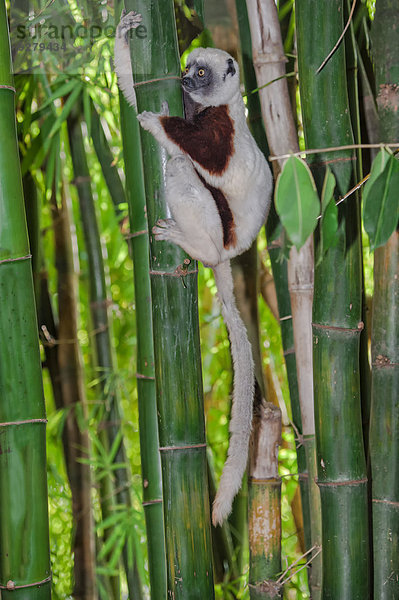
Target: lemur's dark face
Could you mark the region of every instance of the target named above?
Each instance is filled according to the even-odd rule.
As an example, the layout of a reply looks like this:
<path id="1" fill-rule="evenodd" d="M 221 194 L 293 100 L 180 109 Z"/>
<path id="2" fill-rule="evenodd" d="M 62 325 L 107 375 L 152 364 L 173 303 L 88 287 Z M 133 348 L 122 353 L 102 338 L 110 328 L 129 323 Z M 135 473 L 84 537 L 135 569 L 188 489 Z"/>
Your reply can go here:
<path id="1" fill-rule="evenodd" d="M 202 91 L 203 94 L 212 93 L 214 85 L 214 79 L 212 71 L 207 65 L 196 62 L 192 63 L 188 63 L 185 70 L 182 80 L 182 84 L 186 92 L 190 94 L 194 92 Z"/>
<path id="2" fill-rule="evenodd" d="M 187 60 L 187 65 L 182 78 L 182 84 L 186 93 L 188 93 L 191 99 L 205 107 L 208 106 L 216 106 L 229 103 L 239 89 L 239 77 L 237 64 L 231 56 L 224 51 L 212 48 L 198 48 L 191 52 Z"/>

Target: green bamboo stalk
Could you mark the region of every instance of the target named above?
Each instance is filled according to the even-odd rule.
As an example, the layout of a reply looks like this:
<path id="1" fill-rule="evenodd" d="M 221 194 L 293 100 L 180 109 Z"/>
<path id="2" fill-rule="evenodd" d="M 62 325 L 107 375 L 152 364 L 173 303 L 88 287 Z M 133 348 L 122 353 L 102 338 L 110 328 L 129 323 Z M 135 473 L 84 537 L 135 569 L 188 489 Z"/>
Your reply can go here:
<path id="1" fill-rule="evenodd" d="M 266 386 L 263 372 L 262 359 L 260 345 L 258 303 L 259 288 L 258 283 L 258 256 L 256 240 L 247 251 L 232 260 L 232 270 L 234 282 L 234 291 L 237 305 L 247 330 L 248 339 L 251 343 L 253 356 L 255 367 L 255 377 L 261 391 L 263 397 L 266 398 Z"/>
<path id="2" fill-rule="evenodd" d="M 374 254 L 374 287 L 372 333 L 372 396 L 370 434 L 370 457 L 372 477 L 372 503 L 374 578 L 374 598 L 380 600 L 394 599 L 398 592 L 399 564 L 399 482 L 398 470 L 399 410 L 398 400 L 399 378 L 399 313 L 398 308 L 399 286 L 399 231 L 395 231 L 385 246 L 377 249 Z M 392 46 L 397 40 L 399 17 L 396 3 L 391 0 L 380 0 L 377 4 L 372 30 L 373 54 L 375 69 L 377 101 L 381 138 L 399 142 L 398 87 L 397 75 L 399 63 L 397 53 Z M 391 97 L 387 103 L 389 93 Z"/>
<path id="3" fill-rule="evenodd" d="M 105 279 L 100 241 L 90 183 L 90 177 L 85 154 L 79 110 L 81 105 L 77 105 L 67 120 L 70 150 L 73 165 L 74 181 L 77 189 L 86 250 L 88 258 L 90 307 L 96 352 L 95 362 L 100 371 L 99 377 L 100 381 L 99 388 L 101 407 L 97 412 L 99 419 L 99 439 L 105 450 L 109 452 L 108 434 L 105 430 L 109 419 L 105 407 L 107 403 L 115 407 L 115 397 L 107 399 L 105 394 L 106 380 L 112 368 L 112 358 L 110 346 Z M 101 509 L 103 521 L 112 515 L 114 507 L 113 488 L 111 477 L 109 473 L 99 481 Z M 108 577 L 108 594 L 111 600 L 117 600 L 120 596 L 119 576 Z M 111 528 L 107 528 L 104 532 L 104 540 L 108 539 L 112 532 Z M 118 424 L 120 420 L 116 414 Z"/>
<path id="4" fill-rule="evenodd" d="M 354 134 L 354 139 L 356 144 L 361 144 L 361 125 L 359 99 L 359 86 L 358 65 L 359 61 L 355 36 L 354 25 L 352 19 L 348 33 L 345 38 L 345 45 L 346 55 L 349 104 L 351 116 L 352 127 Z M 362 267 L 362 320 L 364 324 L 360 339 L 360 376 L 363 432 L 366 452 L 368 447 L 368 441 L 370 417 L 371 392 L 371 373 L 368 352 L 368 343 L 369 335 L 366 317 L 366 302 L 364 286 L 364 271 Z M 363 177 L 362 149 L 357 149 L 356 178 L 359 182 Z M 345 19 L 349 17 L 352 3 L 350 0 L 346 0 L 345 9 Z M 360 212 L 360 202 L 358 202 L 358 209 Z"/>
<path id="5" fill-rule="evenodd" d="M 121 420 L 120 411 L 120 398 L 115 387 L 107 394 L 107 379 L 115 370 L 111 344 L 110 329 L 111 325 L 108 313 L 108 304 L 101 245 L 90 182 L 90 176 L 85 151 L 82 132 L 79 106 L 78 104 L 67 119 L 69 138 L 75 181 L 77 188 L 86 249 L 88 257 L 90 284 L 89 297 L 96 355 L 96 363 L 101 375 L 99 384 L 103 411 L 102 420 L 99 424 L 99 435 L 104 446 L 110 448 L 120 433 Z M 115 485 L 106 477 L 102 479 L 101 502 L 104 519 L 112 515 L 114 503 L 112 499 L 114 495 L 119 504 L 131 508 L 131 502 L 129 490 L 130 478 L 126 466 L 115 470 Z M 135 562 L 129 566 L 129 551 L 125 542 L 123 552 L 124 563 L 130 595 L 134 598 L 142 598 L 142 586 Z M 127 465 L 127 461 L 122 438 L 113 461 L 117 463 Z M 112 576 L 111 580 L 114 597 L 118 599 L 120 595 L 118 578 Z M 108 528 L 105 533 L 105 539 L 112 533 Z"/>
<path id="6" fill-rule="evenodd" d="M 166 598 L 166 566 L 162 493 L 162 480 L 157 415 L 152 317 L 148 230 L 139 126 L 134 108 L 129 106 L 120 92 L 121 127 L 126 177 L 126 194 L 129 210 L 130 232 L 130 244 L 134 267 L 135 302 L 137 347 L 137 381 L 141 467 L 143 487 L 143 503 L 146 526 L 150 585 L 152 600 Z M 117 21 L 120 17 L 122 1 L 116 7 Z"/>
<path id="7" fill-rule="evenodd" d="M 150 583 L 152 600 L 166 598 L 166 570 L 162 494 L 162 483 L 157 416 L 152 319 L 151 308 L 151 288 L 149 272 L 149 245 L 142 163 L 139 126 L 134 109 L 128 106 L 120 93 L 121 124 L 126 178 L 126 189 L 129 212 L 132 256 L 134 265 L 134 273 L 137 350 L 137 384 L 139 411 L 140 454 L 143 485 L 143 502 L 146 525 Z"/>
<path id="8" fill-rule="evenodd" d="M 116 215 L 118 220 L 122 220 L 124 216 L 124 212 L 119 205 L 126 203 L 125 191 L 116 166 L 114 163 L 114 157 L 109 146 L 101 121 L 100 117 L 92 100 L 90 100 L 91 113 L 90 130 L 93 145 L 105 179 L 110 196 L 115 208 Z"/>
<path id="9" fill-rule="evenodd" d="M 318 479 L 320 489 L 322 513 L 323 579 L 323 598 L 342 600 L 360 600 L 369 597 L 369 571 L 367 493 L 367 481 L 361 421 L 359 368 L 359 346 L 361 327 L 361 261 L 359 216 L 356 202 L 340 205 L 336 247 L 330 249 L 315 271 L 315 290 L 313 314 L 313 347 Z M 296 0 L 296 11 L 300 89 L 306 144 L 309 149 L 353 143 L 347 95 L 344 45 L 340 46 L 321 72 L 316 75 L 316 70 L 336 43 L 343 29 L 343 1 L 336 0 L 321 3 L 313 0 Z M 354 155 L 347 151 L 315 155 L 308 159 L 320 192 L 326 163 L 330 163 L 337 182 L 336 195 L 344 194 L 350 185 L 353 174 Z"/>
<path id="10" fill-rule="evenodd" d="M 226 563 L 228 567 L 229 580 L 233 580 L 237 579 L 242 571 L 240 560 L 241 556 L 239 551 L 241 547 L 234 547 L 233 540 L 233 531 L 236 531 L 234 527 L 230 527 L 231 517 L 234 517 L 234 503 L 233 510 L 229 520 L 224 522 L 221 527 L 212 527 L 212 543 L 214 567 L 214 577 L 216 583 L 226 582 Z M 217 485 L 214 469 L 208 454 L 208 482 L 211 505 L 216 495 Z M 245 502 L 245 510 L 243 511 L 243 517 L 240 521 L 239 526 L 242 519 L 246 521 L 247 507 L 247 502 Z"/>
<path id="11" fill-rule="evenodd" d="M 196 264 L 192 261 L 184 267 L 185 254 L 176 246 L 151 239 L 150 261 L 159 434 L 161 450 L 167 565 L 167 593 L 176 599 L 187 598 L 210 599 L 214 597 L 212 572 L 209 502 L 205 445 L 205 430 L 200 362 Z M 180 86 L 178 81 L 180 74 L 173 6 L 173 1 L 159 3 L 155 1 L 129 0 L 125 7 L 141 12 L 148 35 L 146 39 L 133 36 L 131 52 L 135 82 L 149 82 L 136 88 L 138 109 L 160 112 L 162 101 L 167 100 L 171 115 L 182 115 L 182 107 Z M 164 194 L 164 152 L 148 132 L 141 132 L 148 219 L 150 228 L 160 216 L 166 217 Z"/>
<path id="12" fill-rule="evenodd" d="M 6 4 L 0 1 L 0 127 L 1 133 L 0 156 L 0 295 L 1 301 L 0 322 L 0 335 L 2 354 L 0 365 L 0 587 L 3 600 L 49 600 L 51 596 L 51 581 L 47 497 L 46 454 L 46 418 L 43 392 L 31 263 L 25 217 L 22 185 L 16 131 L 14 95 Z"/>

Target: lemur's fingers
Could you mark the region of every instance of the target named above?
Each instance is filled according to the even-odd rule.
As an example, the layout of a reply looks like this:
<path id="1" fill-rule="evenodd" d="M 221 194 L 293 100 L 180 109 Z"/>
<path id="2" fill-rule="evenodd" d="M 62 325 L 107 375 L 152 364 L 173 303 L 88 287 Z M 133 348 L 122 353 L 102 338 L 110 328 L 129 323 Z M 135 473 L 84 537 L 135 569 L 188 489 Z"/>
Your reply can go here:
<path id="1" fill-rule="evenodd" d="M 169 106 L 167 101 L 166 100 L 162 102 L 161 107 L 161 111 L 160 115 L 163 116 L 169 116 Z"/>
<path id="2" fill-rule="evenodd" d="M 155 136 L 157 132 L 158 132 L 160 128 L 159 121 L 159 115 L 155 113 L 148 111 L 144 111 L 138 115 L 137 118 L 140 124 L 145 130 L 150 132 Z"/>

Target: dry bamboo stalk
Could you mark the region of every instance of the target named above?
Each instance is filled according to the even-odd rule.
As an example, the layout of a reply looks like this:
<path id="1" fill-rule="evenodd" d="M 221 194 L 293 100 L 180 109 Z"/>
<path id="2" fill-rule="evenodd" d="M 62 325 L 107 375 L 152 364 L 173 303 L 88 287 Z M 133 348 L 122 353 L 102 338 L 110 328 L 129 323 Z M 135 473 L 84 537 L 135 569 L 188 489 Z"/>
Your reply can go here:
<path id="1" fill-rule="evenodd" d="M 259 92 L 264 123 L 271 154 L 278 155 L 299 151 L 297 133 L 291 107 L 287 81 L 284 77 L 286 59 L 284 53 L 276 5 L 274 0 L 264 0 L 260 3 L 255 0 L 247 0 L 247 6 L 251 32 L 253 60 L 259 88 L 270 81 L 280 78 L 272 84 L 262 88 Z M 312 235 L 298 252 L 294 247 L 291 251 L 288 266 L 288 279 L 291 302 L 300 404 L 304 437 L 311 442 L 312 450 L 307 453 L 307 459 L 313 463 L 315 430 L 314 423 L 313 375 L 312 358 L 312 332 L 311 328 L 313 295 L 313 240 Z M 312 544 L 320 545 L 321 530 L 319 490 L 311 477 L 310 489 L 311 512 L 317 523 L 312 523 Z M 274 162 L 275 175 L 281 170 L 284 160 Z M 313 576 L 317 573 L 316 560 L 313 564 Z M 308 468 L 311 475 L 314 471 L 309 463 Z M 314 581 L 316 588 L 320 582 Z M 320 555 L 317 562 L 321 564 Z"/>

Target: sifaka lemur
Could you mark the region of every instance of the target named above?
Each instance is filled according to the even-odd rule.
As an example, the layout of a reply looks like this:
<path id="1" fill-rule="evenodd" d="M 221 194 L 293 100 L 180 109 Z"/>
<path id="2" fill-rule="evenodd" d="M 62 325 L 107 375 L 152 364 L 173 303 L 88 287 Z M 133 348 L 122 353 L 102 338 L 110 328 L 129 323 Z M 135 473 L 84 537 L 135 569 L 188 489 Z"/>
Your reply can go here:
<path id="1" fill-rule="evenodd" d="M 189 118 L 168 116 L 165 102 L 160 114 L 144 111 L 137 117 L 142 127 L 151 133 L 170 155 L 166 170 L 166 199 L 172 218 L 160 220 L 153 226 L 152 232 L 156 240 L 165 240 L 175 243 L 191 256 L 213 269 L 223 316 L 229 333 L 234 367 L 234 384 L 230 428 L 230 440 L 228 454 L 213 507 L 212 518 L 214 525 L 221 524 L 231 511 L 233 499 L 240 487 L 247 464 L 249 440 L 251 431 L 254 388 L 254 370 L 252 353 L 245 326 L 235 304 L 230 259 L 240 254 L 249 248 L 267 217 L 272 189 L 272 176 L 267 163 L 247 127 L 243 100 L 241 95 L 238 64 L 227 52 L 212 48 L 197 48 L 190 53 L 182 80 L 185 95 L 196 109 Z M 135 105 L 135 95 L 126 33 L 140 23 L 142 17 L 135 13 L 123 14 L 118 28 L 115 45 L 115 67 L 120 87 L 129 103 Z"/>

